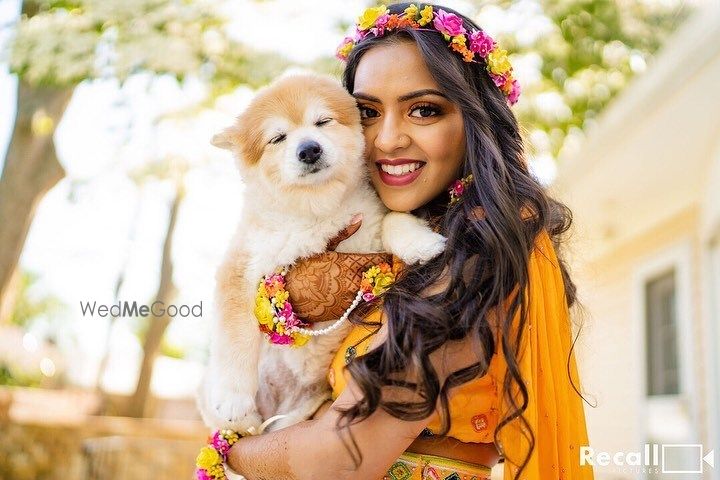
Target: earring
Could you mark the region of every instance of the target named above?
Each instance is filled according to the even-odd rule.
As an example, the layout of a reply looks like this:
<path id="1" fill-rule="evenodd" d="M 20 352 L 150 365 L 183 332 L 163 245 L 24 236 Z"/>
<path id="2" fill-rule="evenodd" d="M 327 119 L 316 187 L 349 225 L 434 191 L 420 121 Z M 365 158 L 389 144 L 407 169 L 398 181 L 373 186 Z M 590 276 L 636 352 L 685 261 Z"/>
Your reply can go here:
<path id="1" fill-rule="evenodd" d="M 465 177 L 461 179 L 456 180 L 448 190 L 450 198 L 449 206 L 455 205 L 460 199 L 468 185 L 470 184 L 473 178 L 473 174 L 470 174 Z"/>

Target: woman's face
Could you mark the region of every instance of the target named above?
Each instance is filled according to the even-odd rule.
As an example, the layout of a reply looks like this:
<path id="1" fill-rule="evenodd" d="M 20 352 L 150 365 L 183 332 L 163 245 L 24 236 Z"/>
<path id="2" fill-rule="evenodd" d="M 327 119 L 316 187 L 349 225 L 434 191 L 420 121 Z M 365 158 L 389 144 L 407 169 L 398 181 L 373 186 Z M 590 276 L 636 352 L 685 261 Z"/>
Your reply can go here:
<path id="1" fill-rule="evenodd" d="M 427 68 L 415 43 L 410 40 L 373 47 L 365 53 L 359 62 L 354 79 L 354 95 L 359 105 L 366 143 L 366 155 L 372 182 L 384 204 L 391 210 L 407 212 L 422 206 L 447 188 L 460 174 L 466 148 L 463 119 L 458 106 L 444 96 Z"/>

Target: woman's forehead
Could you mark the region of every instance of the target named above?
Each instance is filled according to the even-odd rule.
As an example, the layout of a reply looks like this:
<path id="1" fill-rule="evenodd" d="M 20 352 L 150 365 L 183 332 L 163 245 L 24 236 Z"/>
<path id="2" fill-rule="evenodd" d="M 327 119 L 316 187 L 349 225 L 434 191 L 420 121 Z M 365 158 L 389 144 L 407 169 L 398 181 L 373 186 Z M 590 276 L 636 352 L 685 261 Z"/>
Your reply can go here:
<path id="1" fill-rule="evenodd" d="M 439 86 L 430 73 L 415 43 L 410 41 L 403 41 L 384 44 L 376 46 L 366 52 L 359 61 L 354 80 L 354 94 L 359 92 L 385 100 L 394 99 L 408 92 L 426 89 L 440 90 Z"/>

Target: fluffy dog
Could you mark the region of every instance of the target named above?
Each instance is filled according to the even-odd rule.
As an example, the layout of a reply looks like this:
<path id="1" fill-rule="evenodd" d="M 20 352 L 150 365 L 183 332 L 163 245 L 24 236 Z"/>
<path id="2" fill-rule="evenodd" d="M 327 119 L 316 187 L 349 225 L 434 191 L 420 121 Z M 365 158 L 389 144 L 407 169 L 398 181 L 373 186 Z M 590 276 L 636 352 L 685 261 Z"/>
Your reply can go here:
<path id="1" fill-rule="evenodd" d="M 337 251 L 365 253 L 387 251 L 395 254 L 408 264 L 426 261 L 442 252 L 446 238 L 433 232 L 425 222 L 409 214 L 387 211 L 370 184 L 363 157 L 364 143 L 359 113 L 354 99 L 331 77 L 305 73 L 283 76 L 260 91 L 234 124 L 213 138 L 214 146 L 232 150 L 245 185 L 243 210 L 240 224 L 216 277 L 217 320 L 211 333 L 211 351 L 208 369 L 198 403 L 204 420 L 211 428 L 231 428 L 240 432 L 259 427 L 262 421 L 276 414 L 285 414 L 284 418 L 271 424 L 274 430 L 307 419 L 331 395 L 325 377 L 333 355 L 350 328 L 349 322 L 331 334 L 314 337 L 303 347 L 270 344 L 260 331 L 254 313 L 254 300 L 259 280 L 279 266 L 293 264 L 296 260 L 324 251 L 328 240 L 349 224 L 354 214 L 363 213 L 362 225 L 356 233 L 339 244 Z M 315 323 L 314 328 L 322 328 L 333 322 Z M 261 410 L 257 399 L 263 399 Z"/>

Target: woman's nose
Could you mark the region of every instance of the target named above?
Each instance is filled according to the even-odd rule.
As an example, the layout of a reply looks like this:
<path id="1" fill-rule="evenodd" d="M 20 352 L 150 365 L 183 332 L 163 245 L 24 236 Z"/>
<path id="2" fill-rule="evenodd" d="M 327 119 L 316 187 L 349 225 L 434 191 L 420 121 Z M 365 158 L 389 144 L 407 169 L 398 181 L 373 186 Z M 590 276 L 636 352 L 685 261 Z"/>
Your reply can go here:
<path id="1" fill-rule="evenodd" d="M 391 153 L 399 149 L 406 148 L 410 145 L 411 141 L 410 137 L 404 132 L 400 123 L 398 120 L 389 115 L 384 118 L 382 124 L 381 124 L 374 142 L 375 147 L 386 153 Z"/>

